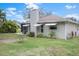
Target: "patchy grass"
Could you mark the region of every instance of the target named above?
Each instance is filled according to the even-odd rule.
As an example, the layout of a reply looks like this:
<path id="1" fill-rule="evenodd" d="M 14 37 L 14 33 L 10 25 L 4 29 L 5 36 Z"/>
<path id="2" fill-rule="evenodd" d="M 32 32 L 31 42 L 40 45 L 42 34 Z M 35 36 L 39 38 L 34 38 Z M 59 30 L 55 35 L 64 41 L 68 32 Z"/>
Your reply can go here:
<path id="1" fill-rule="evenodd" d="M 14 33 L 0 33 L 0 39 L 13 39 L 18 37 L 18 35 Z"/>
<path id="2" fill-rule="evenodd" d="M 25 41 L 24 39 L 22 43 L 21 41 L 21 43 L 17 41 L 18 42 L 10 43 L 0 43 L 0 55 L 20 55 L 18 56 L 23 55 L 28 55 L 31 56 L 29 55 L 36 56 L 40 56 L 38 55 L 45 56 L 68 56 L 66 55 L 71 56 L 79 56 L 79 37 L 67 40 L 52 39 L 42 38 L 35 38 L 27 37 L 26 39 L 25 37 Z M 16 38 L 18 36 L 16 34 L 12 34 L 13 38 Z M 9 34 L 4 34 L 8 36 L 6 37 L 8 37 L 12 38 L 10 34 L 10 37 Z M 3 35 L 2 33 L 1 35 Z"/>

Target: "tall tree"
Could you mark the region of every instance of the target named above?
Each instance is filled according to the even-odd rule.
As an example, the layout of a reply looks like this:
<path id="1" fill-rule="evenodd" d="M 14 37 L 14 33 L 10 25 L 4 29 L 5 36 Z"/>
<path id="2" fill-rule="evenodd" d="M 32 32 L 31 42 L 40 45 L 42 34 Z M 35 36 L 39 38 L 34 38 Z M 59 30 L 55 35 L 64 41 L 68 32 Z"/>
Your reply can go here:
<path id="1" fill-rule="evenodd" d="M 3 9 L 0 9 L 0 26 L 6 19 L 6 15 Z"/>

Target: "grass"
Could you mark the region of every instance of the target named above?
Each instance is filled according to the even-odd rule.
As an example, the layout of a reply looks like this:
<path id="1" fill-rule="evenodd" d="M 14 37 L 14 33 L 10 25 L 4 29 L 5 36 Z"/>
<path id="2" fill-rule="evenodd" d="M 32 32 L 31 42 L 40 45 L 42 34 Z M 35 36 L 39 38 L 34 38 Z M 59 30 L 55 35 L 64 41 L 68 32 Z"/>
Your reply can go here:
<path id="1" fill-rule="evenodd" d="M 34 38 L 29 37 L 25 38 L 25 40 L 22 40 L 24 41 L 19 43 L 18 41 L 13 43 L 0 43 L 0 55 L 4 56 L 9 55 L 14 55 L 15 56 L 16 55 L 18 56 L 23 55 L 27 55 L 25 56 L 29 55 L 30 57 L 30 55 L 35 56 L 40 56 L 38 55 L 45 56 L 79 56 L 79 37 L 67 40 L 52 39 L 42 38 Z M 15 38 L 18 36 L 15 34 L 0 34 L 1 37 L 0 38 L 4 37 L 2 36 L 5 35 L 5 38 L 9 38 L 7 37 L 11 38 Z"/>
<path id="2" fill-rule="evenodd" d="M 12 39 L 17 38 L 18 35 L 14 33 L 0 33 L 0 39 L 10 39 L 11 38 Z"/>

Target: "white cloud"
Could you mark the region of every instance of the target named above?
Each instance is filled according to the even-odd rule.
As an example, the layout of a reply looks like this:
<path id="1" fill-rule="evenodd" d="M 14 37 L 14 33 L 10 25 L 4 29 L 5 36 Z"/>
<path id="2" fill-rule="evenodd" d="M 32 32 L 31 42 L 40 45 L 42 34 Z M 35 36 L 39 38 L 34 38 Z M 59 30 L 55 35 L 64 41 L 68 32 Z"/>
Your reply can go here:
<path id="1" fill-rule="evenodd" d="M 19 11 L 15 8 L 8 8 L 7 7 L 6 12 L 7 19 L 15 20 L 20 22 L 24 22 L 24 19 L 22 13 L 24 11 L 20 10 Z"/>
<path id="2" fill-rule="evenodd" d="M 23 19 L 23 16 L 18 14 L 19 15 L 15 15 L 16 18 L 19 19 Z"/>
<path id="3" fill-rule="evenodd" d="M 9 16 L 13 16 L 11 14 L 7 13 L 6 12 L 6 16 L 11 17 Z"/>
<path id="4" fill-rule="evenodd" d="M 16 8 L 7 8 L 7 10 L 16 10 Z"/>
<path id="5" fill-rule="evenodd" d="M 23 22 L 24 20 L 23 16 L 19 14 L 15 15 L 16 20 L 20 22 Z"/>
<path id="6" fill-rule="evenodd" d="M 67 7 L 65 8 L 71 10 L 69 9 L 74 9 L 78 6 L 74 5 L 68 5 L 64 6 Z"/>
<path id="7" fill-rule="evenodd" d="M 78 21 L 79 19 L 79 14 L 69 14 L 65 16 L 65 18 L 69 17 L 73 17 L 77 19 Z"/>
<path id="8" fill-rule="evenodd" d="M 16 8 L 8 8 L 7 7 L 6 12 L 9 16 L 9 13 L 11 15 L 15 15 L 16 13 Z"/>
<path id="9" fill-rule="evenodd" d="M 22 13 L 24 11 L 19 11 L 17 12 Z"/>
<path id="10" fill-rule="evenodd" d="M 25 7 L 30 9 L 31 8 L 35 9 L 39 9 L 39 6 L 37 4 L 33 3 L 24 3 L 28 6 Z"/>

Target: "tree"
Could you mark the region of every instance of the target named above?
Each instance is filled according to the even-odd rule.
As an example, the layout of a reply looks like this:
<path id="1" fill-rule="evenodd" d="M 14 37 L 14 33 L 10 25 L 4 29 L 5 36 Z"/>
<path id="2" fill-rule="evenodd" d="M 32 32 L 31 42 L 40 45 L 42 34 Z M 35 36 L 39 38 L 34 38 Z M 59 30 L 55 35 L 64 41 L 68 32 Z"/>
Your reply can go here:
<path id="1" fill-rule="evenodd" d="M 3 23 L 6 19 L 6 15 L 3 9 L 0 9 L 0 25 L 4 24 Z"/>
<path id="2" fill-rule="evenodd" d="M 30 18 L 30 9 L 26 8 L 25 8 L 23 12 L 23 16 L 24 20 L 26 20 Z"/>

